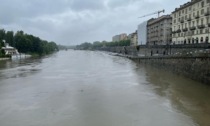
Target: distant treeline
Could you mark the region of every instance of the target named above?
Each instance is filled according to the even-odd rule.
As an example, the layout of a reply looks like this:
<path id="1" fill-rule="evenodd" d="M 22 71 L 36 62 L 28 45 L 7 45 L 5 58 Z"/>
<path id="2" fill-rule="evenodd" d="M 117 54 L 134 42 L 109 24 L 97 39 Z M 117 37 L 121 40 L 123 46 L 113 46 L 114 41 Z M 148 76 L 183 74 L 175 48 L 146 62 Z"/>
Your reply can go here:
<path id="1" fill-rule="evenodd" d="M 70 46 L 62 45 L 58 45 L 59 50 L 66 50 L 71 49 L 75 49 L 76 46 Z"/>
<path id="2" fill-rule="evenodd" d="M 109 47 L 124 46 L 130 46 L 130 42 L 131 44 L 130 40 L 121 40 L 123 41 L 115 42 L 105 42 L 107 41 L 100 42 L 96 42 L 90 43 L 86 42 L 76 46 L 76 49 L 88 50 L 92 50 L 101 48 L 105 47 Z"/>
<path id="3" fill-rule="evenodd" d="M 11 46 L 16 48 L 21 53 L 35 54 L 40 55 L 49 54 L 53 52 L 58 50 L 58 47 L 56 43 L 54 42 L 49 42 L 45 40 L 43 40 L 38 37 L 28 34 L 27 34 L 22 31 L 18 31 L 15 33 L 12 31 L 5 31 L 4 29 L 0 29 L 0 50 L 4 45 L 5 47 L 3 40 L 4 40 Z M 0 51 L 0 56 L 3 55 L 3 51 Z"/>

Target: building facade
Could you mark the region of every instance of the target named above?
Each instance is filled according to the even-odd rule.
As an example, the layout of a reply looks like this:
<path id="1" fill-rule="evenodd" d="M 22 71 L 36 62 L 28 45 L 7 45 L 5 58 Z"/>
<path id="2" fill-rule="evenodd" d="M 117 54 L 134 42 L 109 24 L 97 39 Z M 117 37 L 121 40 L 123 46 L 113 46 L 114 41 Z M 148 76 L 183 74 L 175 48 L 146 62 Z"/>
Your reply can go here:
<path id="1" fill-rule="evenodd" d="M 144 22 L 139 25 L 138 26 L 138 45 L 146 45 L 147 41 L 147 21 Z"/>
<path id="2" fill-rule="evenodd" d="M 129 39 L 131 43 L 129 44 L 132 46 L 137 46 L 138 44 L 138 32 L 137 31 L 128 35 L 128 39 Z"/>
<path id="3" fill-rule="evenodd" d="M 112 41 L 114 42 L 123 41 L 121 40 L 126 40 L 127 38 L 127 34 L 125 33 L 121 33 L 123 34 L 113 36 Z"/>
<path id="4" fill-rule="evenodd" d="M 178 8 L 177 7 L 173 13 L 172 11 L 172 38 L 173 44 L 188 44 L 205 43 L 209 43 L 210 31 L 210 0 L 191 0 L 191 1 L 182 5 Z"/>
<path id="5" fill-rule="evenodd" d="M 172 28 L 171 30 L 172 24 L 172 17 L 169 15 L 165 15 L 158 18 L 152 19 L 150 19 L 147 23 L 147 44 L 152 45 L 163 45 L 170 44 L 172 41 L 172 33 L 171 35 Z"/>

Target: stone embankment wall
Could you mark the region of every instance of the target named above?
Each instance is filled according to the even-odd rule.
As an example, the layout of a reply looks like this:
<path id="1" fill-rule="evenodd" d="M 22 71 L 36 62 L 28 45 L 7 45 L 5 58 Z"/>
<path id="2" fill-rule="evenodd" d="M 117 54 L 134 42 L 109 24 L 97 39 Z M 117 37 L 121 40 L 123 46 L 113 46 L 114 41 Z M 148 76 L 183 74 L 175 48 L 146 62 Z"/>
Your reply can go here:
<path id="1" fill-rule="evenodd" d="M 130 58 L 137 62 L 147 64 L 149 64 L 155 67 L 167 70 L 175 73 L 192 79 L 206 84 L 210 84 L 210 57 L 185 57 L 179 56 L 181 57 L 166 57 L 146 58 Z"/>
<path id="2" fill-rule="evenodd" d="M 126 47 L 121 47 L 103 48 L 104 51 L 108 51 L 121 54 L 120 55 L 120 56 L 124 56 L 129 58 L 137 62 L 151 65 L 159 68 L 168 70 L 175 73 L 192 79 L 203 83 L 210 84 L 210 44 L 200 44 L 198 45 L 176 45 L 154 46 L 148 46 Z"/>

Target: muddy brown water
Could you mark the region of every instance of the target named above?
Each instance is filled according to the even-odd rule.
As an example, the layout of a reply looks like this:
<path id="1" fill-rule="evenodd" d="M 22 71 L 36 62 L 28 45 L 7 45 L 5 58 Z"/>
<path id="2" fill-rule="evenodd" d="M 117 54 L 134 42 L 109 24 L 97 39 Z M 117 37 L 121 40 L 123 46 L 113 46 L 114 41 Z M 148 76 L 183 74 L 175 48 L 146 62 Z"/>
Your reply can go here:
<path id="1" fill-rule="evenodd" d="M 79 51 L 68 50 L 70 51 L 61 51 L 52 55 L 42 58 L 6 61 L 0 61 L 0 126 L 210 126 L 210 87 L 183 77 L 174 74 L 169 72 L 136 63 L 128 59 L 109 55 L 103 52 Z"/>

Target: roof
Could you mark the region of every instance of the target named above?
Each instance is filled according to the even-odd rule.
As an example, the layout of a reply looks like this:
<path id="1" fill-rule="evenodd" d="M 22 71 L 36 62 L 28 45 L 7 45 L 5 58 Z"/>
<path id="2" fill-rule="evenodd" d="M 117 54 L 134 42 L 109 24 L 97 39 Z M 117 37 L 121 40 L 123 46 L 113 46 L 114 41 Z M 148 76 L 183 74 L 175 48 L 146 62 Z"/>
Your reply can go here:
<path id="1" fill-rule="evenodd" d="M 184 9 L 198 2 L 203 1 L 201 0 L 192 0 L 188 2 L 182 5 L 181 4 L 179 8 L 175 8 L 175 11 L 172 12 L 172 14 L 179 11 Z"/>
<path id="2" fill-rule="evenodd" d="M 148 25 L 153 25 L 154 24 L 162 21 L 163 20 L 167 19 L 171 19 L 173 18 L 169 15 L 164 15 L 158 18 L 153 18 L 149 20 L 148 21 L 147 25 L 150 26 Z"/>

